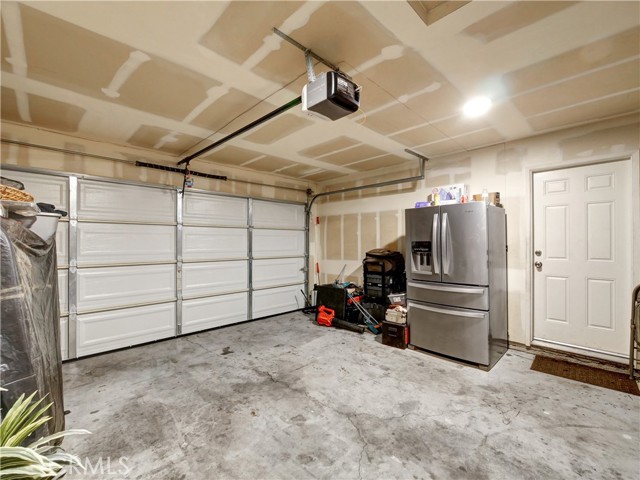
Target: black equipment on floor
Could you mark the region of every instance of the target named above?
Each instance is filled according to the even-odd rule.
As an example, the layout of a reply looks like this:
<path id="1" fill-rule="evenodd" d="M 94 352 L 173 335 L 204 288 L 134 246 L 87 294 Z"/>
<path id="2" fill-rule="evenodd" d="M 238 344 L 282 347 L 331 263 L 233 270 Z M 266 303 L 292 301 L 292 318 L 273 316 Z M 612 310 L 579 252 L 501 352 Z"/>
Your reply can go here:
<path id="1" fill-rule="evenodd" d="M 404 256 L 399 252 L 382 249 L 375 249 L 367 252 L 366 257 L 363 261 L 364 290 L 365 296 L 372 301 L 377 303 L 384 304 L 388 303 L 387 296 L 391 293 L 404 292 L 406 284 Z"/>

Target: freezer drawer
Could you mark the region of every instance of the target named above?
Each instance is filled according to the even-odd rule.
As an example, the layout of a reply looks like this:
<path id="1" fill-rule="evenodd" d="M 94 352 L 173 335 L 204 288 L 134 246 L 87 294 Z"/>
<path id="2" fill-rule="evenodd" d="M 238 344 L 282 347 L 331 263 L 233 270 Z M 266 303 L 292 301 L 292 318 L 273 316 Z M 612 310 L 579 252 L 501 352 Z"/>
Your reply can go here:
<path id="1" fill-rule="evenodd" d="M 454 305 L 461 308 L 467 308 L 479 310 L 489 310 L 489 287 L 482 287 L 448 284 L 420 282 L 413 282 L 411 281 L 407 283 L 407 298 L 423 302 L 444 305 Z"/>
<path id="2" fill-rule="evenodd" d="M 489 353 L 489 313 L 424 303 L 409 302 L 407 320 L 410 327 L 410 344 L 417 347 L 437 353 L 483 365 L 489 365 L 490 361 Z"/>

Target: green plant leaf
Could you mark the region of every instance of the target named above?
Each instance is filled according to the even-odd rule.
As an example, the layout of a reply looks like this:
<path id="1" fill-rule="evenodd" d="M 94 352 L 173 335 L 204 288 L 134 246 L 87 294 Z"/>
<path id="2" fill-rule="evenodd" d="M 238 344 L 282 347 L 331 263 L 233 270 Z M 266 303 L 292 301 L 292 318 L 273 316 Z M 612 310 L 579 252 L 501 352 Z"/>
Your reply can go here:
<path id="1" fill-rule="evenodd" d="M 63 431 L 44 437 L 43 437 L 32 443 L 28 447 L 36 450 L 44 446 L 48 443 L 56 439 L 64 437 L 68 435 L 88 434 L 92 433 L 87 430 L 81 429 L 72 429 Z"/>

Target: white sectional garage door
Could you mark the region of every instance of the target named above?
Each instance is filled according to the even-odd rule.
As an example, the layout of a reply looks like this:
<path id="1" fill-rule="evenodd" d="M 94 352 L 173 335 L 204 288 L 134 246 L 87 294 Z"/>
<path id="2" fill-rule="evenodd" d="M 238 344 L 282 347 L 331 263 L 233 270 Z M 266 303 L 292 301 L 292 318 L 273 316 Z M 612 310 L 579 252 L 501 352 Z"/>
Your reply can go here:
<path id="1" fill-rule="evenodd" d="M 298 309 L 304 307 L 303 291 L 305 287 L 306 269 L 305 244 L 306 240 L 305 229 L 305 213 L 303 205 L 257 200 L 252 200 L 252 285 L 253 289 L 252 304 L 253 319 Z"/>
<path id="2" fill-rule="evenodd" d="M 64 359 L 78 357 L 296 310 L 304 306 L 303 291 L 306 287 L 306 242 L 304 205 L 231 196 L 199 191 L 187 191 L 183 197 L 176 188 L 151 186 L 71 175 L 37 173 L 12 170 L 9 176 L 23 182 L 39 201 L 50 203 L 69 212 L 69 217 L 60 222 L 56 236 L 61 316 L 61 347 Z"/>
<path id="3" fill-rule="evenodd" d="M 175 325 L 176 299 L 176 189 L 161 188 L 79 179 L 77 186 L 77 267 L 76 290 L 77 315 L 76 336 L 76 354 L 81 356 L 174 336 L 176 332 Z"/>
<path id="4" fill-rule="evenodd" d="M 205 329 L 222 326 L 249 319 L 248 304 L 249 294 L 248 271 L 249 250 L 248 239 L 248 198 L 235 198 L 187 191 L 183 197 L 181 283 L 182 305 L 180 326 L 181 333 L 189 333 Z"/>

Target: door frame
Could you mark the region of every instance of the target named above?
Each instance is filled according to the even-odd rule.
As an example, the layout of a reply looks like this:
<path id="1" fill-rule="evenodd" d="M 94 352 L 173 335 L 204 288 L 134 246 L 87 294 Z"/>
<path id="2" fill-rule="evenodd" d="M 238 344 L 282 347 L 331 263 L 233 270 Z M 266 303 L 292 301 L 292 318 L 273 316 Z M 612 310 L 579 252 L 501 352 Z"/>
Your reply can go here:
<path id="1" fill-rule="evenodd" d="M 526 346 L 540 346 L 552 348 L 562 347 L 563 351 L 575 353 L 618 362 L 628 361 L 628 356 L 613 356 L 604 352 L 592 350 L 574 348 L 569 345 L 556 344 L 541 342 L 534 342 L 534 274 L 533 261 L 534 209 L 534 174 L 544 172 L 627 160 L 631 160 L 632 180 L 631 195 L 633 224 L 631 241 L 632 255 L 632 285 L 640 284 L 640 150 L 619 154 L 611 154 L 594 156 L 576 160 L 533 167 L 527 170 L 528 181 L 526 182 L 527 190 L 525 198 L 528 203 L 527 214 L 530 234 L 525 242 L 526 254 L 526 266 L 525 287 L 529 294 L 524 297 L 529 314 L 525 319 L 525 329 L 528 333 L 526 340 Z"/>

